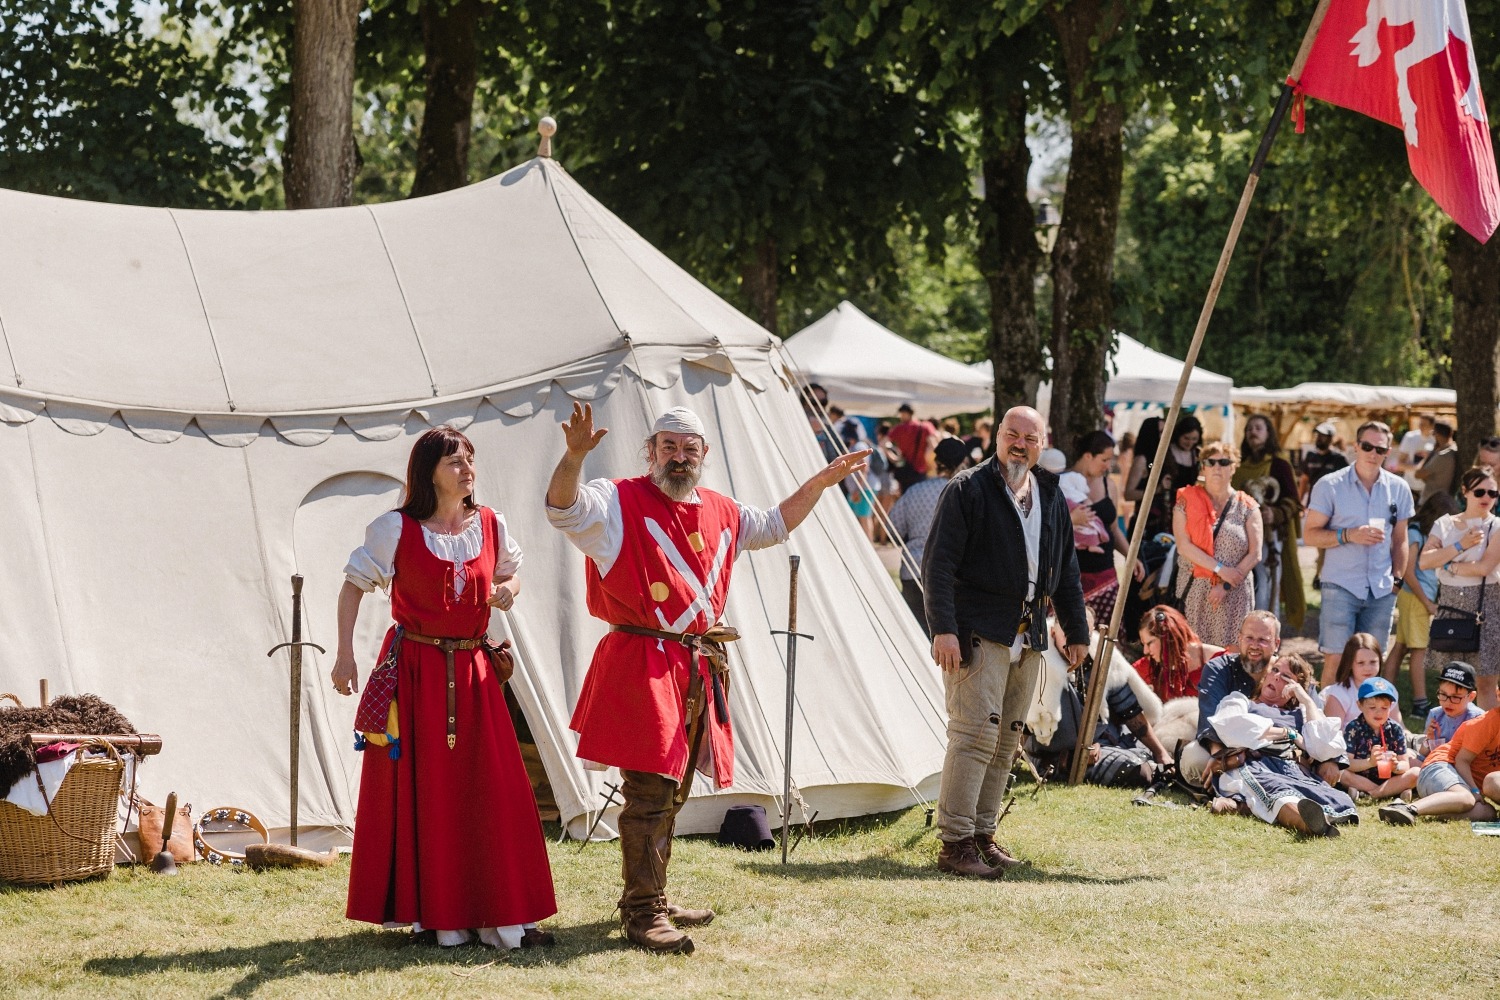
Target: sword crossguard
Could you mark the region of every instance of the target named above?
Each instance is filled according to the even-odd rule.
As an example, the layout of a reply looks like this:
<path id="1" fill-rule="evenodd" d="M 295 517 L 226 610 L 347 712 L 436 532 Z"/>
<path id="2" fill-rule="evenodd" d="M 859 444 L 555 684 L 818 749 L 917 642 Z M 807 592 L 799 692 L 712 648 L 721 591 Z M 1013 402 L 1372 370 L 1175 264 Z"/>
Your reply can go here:
<path id="1" fill-rule="evenodd" d="M 296 642 L 285 642 L 272 647 L 266 655 L 269 657 L 282 648 L 308 646 L 315 649 L 320 653 L 326 654 L 326 650 L 318 644 L 310 641 L 300 641 Z"/>
<path id="2" fill-rule="evenodd" d="M 794 631 L 780 630 L 771 630 L 770 634 L 775 635 L 782 635 L 793 636 L 811 641 L 815 641 L 815 637 L 811 635 Z"/>

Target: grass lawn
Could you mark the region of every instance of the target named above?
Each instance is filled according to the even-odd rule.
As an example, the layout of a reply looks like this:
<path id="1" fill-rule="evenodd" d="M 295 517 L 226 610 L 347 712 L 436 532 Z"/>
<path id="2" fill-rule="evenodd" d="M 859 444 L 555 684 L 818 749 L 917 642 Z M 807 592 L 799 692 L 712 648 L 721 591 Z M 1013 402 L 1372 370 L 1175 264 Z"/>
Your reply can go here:
<path id="1" fill-rule="evenodd" d="M 1303 840 L 1250 819 L 1130 805 L 1130 793 L 1099 789 L 1047 789 L 1033 802 L 1024 792 L 1002 828 L 1002 840 L 1035 864 L 997 884 L 973 884 L 935 872 L 936 837 L 918 809 L 825 828 L 817 839 L 804 840 L 786 869 L 776 855 L 739 853 L 698 837 L 680 840 L 673 857 L 673 889 L 682 902 L 713 904 L 720 918 L 693 934 L 699 950 L 692 957 L 657 957 L 623 946 L 612 910 L 618 891 L 618 851 L 611 843 L 551 847 L 561 913 L 549 922 L 561 941 L 553 950 L 499 954 L 475 945 L 448 951 L 408 943 L 407 935 L 348 923 L 341 918 L 347 862 L 325 871 L 264 874 L 192 866 L 175 880 L 123 868 L 107 879 L 46 890 L 0 889 L 0 994 L 8 998 L 399 997 L 1068 997 L 1285 997 L 1495 996 L 1500 972 L 1500 839 L 1472 836 L 1467 822 L 1388 828 L 1366 807 L 1362 825 L 1336 840 Z"/>

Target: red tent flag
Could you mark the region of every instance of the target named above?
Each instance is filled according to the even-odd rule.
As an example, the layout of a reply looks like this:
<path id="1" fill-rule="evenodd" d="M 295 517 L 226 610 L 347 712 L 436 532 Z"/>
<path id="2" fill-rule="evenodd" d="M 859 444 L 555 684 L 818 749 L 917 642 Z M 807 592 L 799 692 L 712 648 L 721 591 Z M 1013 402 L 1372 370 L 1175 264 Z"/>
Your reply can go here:
<path id="1" fill-rule="evenodd" d="M 1416 178 L 1455 222 L 1481 242 L 1486 242 L 1500 224 L 1500 185 L 1464 0 L 1333 0 L 1319 29 L 1303 73 L 1296 83 L 1297 92 L 1357 111 L 1404 130 L 1410 166 Z"/>

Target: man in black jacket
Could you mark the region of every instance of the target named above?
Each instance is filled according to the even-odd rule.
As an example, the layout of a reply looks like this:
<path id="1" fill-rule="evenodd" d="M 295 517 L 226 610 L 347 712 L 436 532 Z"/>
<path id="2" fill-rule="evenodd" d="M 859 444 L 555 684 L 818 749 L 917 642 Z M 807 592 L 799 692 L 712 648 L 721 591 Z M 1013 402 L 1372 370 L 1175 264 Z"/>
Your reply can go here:
<path id="1" fill-rule="evenodd" d="M 943 492 L 926 544 L 922 570 L 933 659 L 943 669 L 948 716 L 948 742 L 938 802 L 938 825 L 943 844 L 938 869 L 967 877 L 996 878 L 1017 861 L 993 840 L 998 813 L 1048 640 L 1047 605 L 1050 599 L 1067 639 L 1066 658 L 1075 667 L 1087 653 L 1088 632 L 1068 509 L 1056 476 L 1036 466 L 1046 439 L 1046 424 L 1034 408 L 1016 407 L 1006 413 L 998 432 L 995 456 L 955 477 Z"/>

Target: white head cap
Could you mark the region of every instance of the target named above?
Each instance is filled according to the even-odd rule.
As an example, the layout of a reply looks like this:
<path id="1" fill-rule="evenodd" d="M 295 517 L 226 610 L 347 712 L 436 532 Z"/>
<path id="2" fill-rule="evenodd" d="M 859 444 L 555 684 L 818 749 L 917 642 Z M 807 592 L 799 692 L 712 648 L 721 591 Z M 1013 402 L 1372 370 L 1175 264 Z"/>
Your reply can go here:
<path id="1" fill-rule="evenodd" d="M 1066 455 L 1058 449 L 1048 448 L 1041 453 L 1038 464 L 1044 469 L 1055 474 L 1060 474 L 1067 470 Z"/>
<path id="2" fill-rule="evenodd" d="M 652 435 L 662 432 L 697 435 L 702 438 L 706 438 L 704 426 L 698 415 L 686 407 L 674 407 L 661 414 L 653 424 Z"/>

